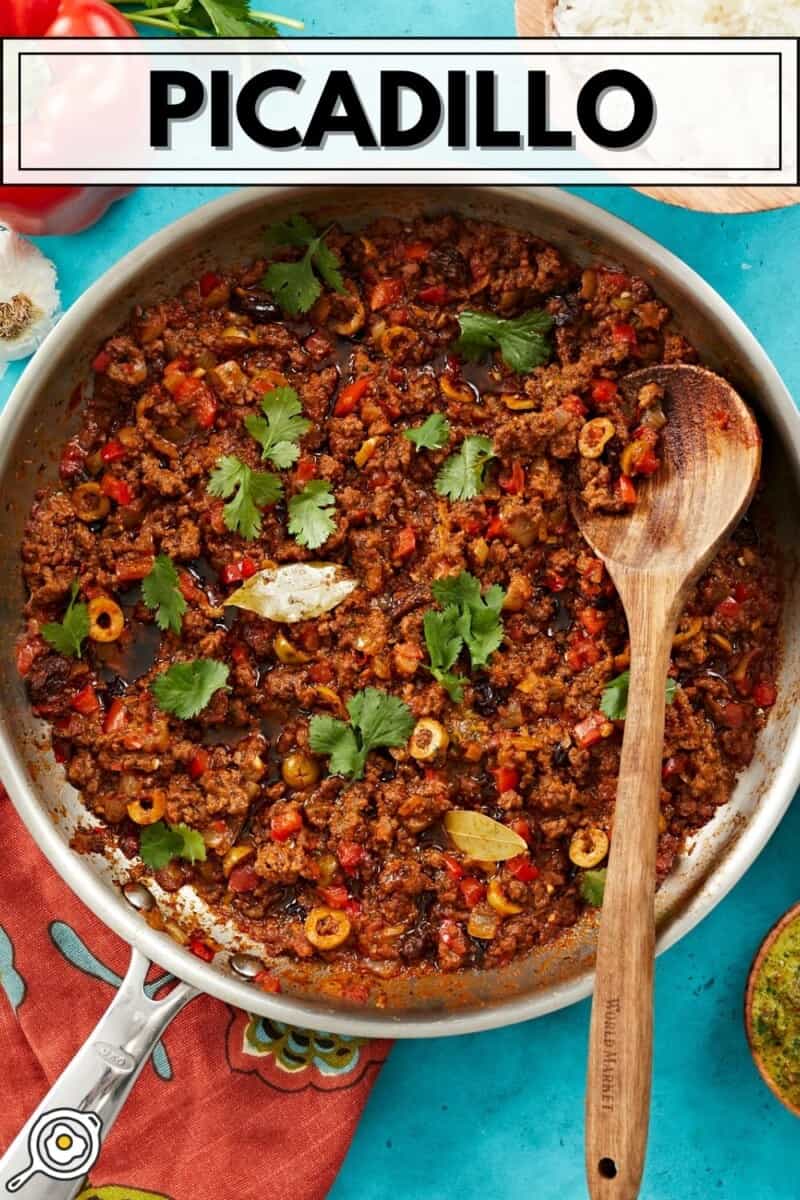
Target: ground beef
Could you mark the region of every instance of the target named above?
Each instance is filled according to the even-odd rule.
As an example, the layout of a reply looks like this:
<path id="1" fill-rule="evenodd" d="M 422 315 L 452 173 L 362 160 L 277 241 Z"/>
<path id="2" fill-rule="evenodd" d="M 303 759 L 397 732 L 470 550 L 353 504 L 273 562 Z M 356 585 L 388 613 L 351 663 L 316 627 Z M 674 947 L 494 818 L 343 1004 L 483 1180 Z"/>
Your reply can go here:
<path id="1" fill-rule="evenodd" d="M 353 234 L 333 227 L 325 241 L 340 262 L 345 292 L 325 290 L 308 315 L 286 320 L 261 284 L 265 263 L 205 275 L 172 300 L 134 312 L 128 325 L 98 349 L 80 430 L 64 448 L 60 485 L 41 490 L 29 515 L 21 556 L 28 597 L 18 659 L 34 710 L 52 723 L 57 757 L 106 832 L 77 837 L 79 850 L 115 840 L 135 865 L 144 820 L 192 827 L 206 843 L 206 861 L 174 860 L 155 873 L 167 891 L 187 885 L 263 944 L 265 957 L 380 963 L 383 974 L 497 966 L 557 937 L 584 912 L 583 873 L 569 855 L 575 831 L 593 829 L 611 837 L 622 725 L 599 712 L 602 692 L 629 665 L 627 626 L 614 586 L 570 518 L 567 489 L 577 485 L 590 508 L 616 512 L 632 505 L 641 479 L 658 468 L 659 393 L 645 388 L 632 408 L 617 383 L 639 365 L 696 358 L 645 281 L 602 267 L 581 270 L 531 234 L 448 215 L 405 222 L 387 218 Z M 767 522 L 756 505 L 694 588 L 680 621 L 669 672 L 677 690 L 666 719 L 658 872 L 663 879 L 688 838 L 725 803 L 773 703 L 782 588 Z M 311 425 L 282 475 L 284 499 L 263 509 L 261 534 L 248 542 L 227 528 L 221 501 L 208 492 L 209 475 L 223 455 L 234 455 L 255 472 L 267 466 L 244 418 L 258 414 L 265 391 L 293 386 Z M 309 718 L 320 713 L 342 717 L 351 695 L 367 686 L 401 697 L 414 716 L 441 723 L 447 746 L 426 763 L 401 746 L 370 753 L 361 781 L 327 775 L 328 761 L 309 752 Z M 460 662 L 464 697 L 456 704 L 430 673 L 423 618 L 434 606 L 431 582 L 464 570 L 505 591 L 503 642 L 480 671 Z M 285 628 L 223 603 L 244 577 L 270 564 L 317 559 L 343 563 L 360 584 L 332 613 Z M 495 352 L 476 365 L 453 348 L 464 308 L 515 318 L 535 306 L 550 314 L 552 355 L 520 376 Z M 193 721 L 160 712 L 149 686 L 172 662 L 213 657 L 229 666 L 228 684 Z M 108 596 L 120 605 L 125 627 L 114 641 L 87 640 L 79 658 L 55 652 L 45 624 L 62 619 L 75 582 L 80 603 Z M 476 810 L 514 828 L 528 847 L 508 863 L 473 862 L 453 845 L 442 822 L 452 808 Z M 313 479 L 328 481 L 335 497 L 334 531 L 322 547 L 306 550 L 288 533 L 286 502 Z M 465 437 L 491 438 L 494 453 L 477 496 L 455 501 L 436 489 L 437 474 Z M 158 627 L 140 589 L 158 554 L 170 556 L 186 606 L 180 633 Z M 451 441 L 441 449 L 418 449 L 403 434 L 435 411 L 447 416 Z M 335 948 L 321 949 L 309 940 L 307 923 L 324 908 L 320 932 L 347 930 Z M 597 457 L 582 456 L 588 422 L 602 421 L 609 438 Z M 81 488 L 106 497 L 96 520 L 81 517 Z"/>

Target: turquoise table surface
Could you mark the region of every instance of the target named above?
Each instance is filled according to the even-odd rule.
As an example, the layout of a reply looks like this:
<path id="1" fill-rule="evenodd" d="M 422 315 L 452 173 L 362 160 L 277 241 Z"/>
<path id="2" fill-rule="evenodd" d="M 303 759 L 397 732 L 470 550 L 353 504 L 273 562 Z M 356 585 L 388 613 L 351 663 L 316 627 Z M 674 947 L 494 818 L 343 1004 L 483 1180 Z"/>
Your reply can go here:
<path id="1" fill-rule="evenodd" d="M 330 1200 L 580 1200 L 583 1196 L 582 1106 L 589 1006 L 585 1002 L 529 1024 L 464 1038 L 398 1043 L 381 1073 Z M 761 1084 L 747 1051 L 741 1012 L 746 972 L 763 932 L 800 894 L 800 807 L 794 806 L 754 867 L 706 921 L 657 962 L 655 1075 L 649 1156 L 642 1195 L 647 1200 L 795 1200 L 800 1194 L 800 1127 Z M 800 209 L 734 218 L 702 215 L 669 208 L 622 188 L 574 189 L 581 195 L 627 219 L 683 258 L 721 292 L 764 344 L 790 389 L 800 396 L 800 343 L 796 296 L 800 254 Z M 118 204 L 96 228 L 76 237 L 39 240 L 57 265 L 64 304 L 69 305 L 93 279 L 145 236 L 222 191 L 211 188 L 143 189 Z M 311 34 L 450 35 L 512 35 L 511 5 L 463 0 L 446 15 L 429 0 L 407 0 L 401 7 L 382 0 L 370 7 L 371 22 L 356 4 L 327 5 L 323 0 L 281 0 L 287 13 L 304 16 Z M 0 400 L 5 400 L 20 370 L 14 365 L 0 383 Z"/>

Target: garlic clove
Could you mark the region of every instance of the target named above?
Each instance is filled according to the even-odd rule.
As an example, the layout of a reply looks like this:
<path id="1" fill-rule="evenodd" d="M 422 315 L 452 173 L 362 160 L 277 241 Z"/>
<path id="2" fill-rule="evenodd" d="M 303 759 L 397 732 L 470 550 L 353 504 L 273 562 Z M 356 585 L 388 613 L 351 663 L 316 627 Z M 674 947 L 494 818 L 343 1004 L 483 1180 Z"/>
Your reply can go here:
<path id="1" fill-rule="evenodd" d="M 27 357 L 33 353 L 60 316 L 60 298 L 57 286 L 55 267 L 33 243 L 6 229 L 0 228 L 0 374 L 9 361 Z"/>

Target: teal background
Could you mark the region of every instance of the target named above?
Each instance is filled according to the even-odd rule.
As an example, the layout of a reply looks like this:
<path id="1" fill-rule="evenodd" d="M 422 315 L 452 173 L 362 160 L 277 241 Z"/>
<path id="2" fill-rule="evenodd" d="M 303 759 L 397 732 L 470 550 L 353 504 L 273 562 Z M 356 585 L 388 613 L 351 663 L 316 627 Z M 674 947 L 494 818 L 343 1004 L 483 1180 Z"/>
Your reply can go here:
<path id="1" fill-rule="evenodd" d="M 380 1075 L 330 1200 L 576 1200 L 583 1197 L 582 1107 L 589 1006 L 583 1003 L 532 1023 L 469 1037 L 398 1043 Z M 763 1086 L 750 1060 L 743 1029 L 742 1000 L 748 965 L 766 929 L 798 896 L 797 866 L 800 855 L 800 809 L 795 805 L 754 867 L 705 922 L 657 962 L 657 1029 L 650 1148 L 642 1195 L 647 1200 L 793 1200 L 800 1195 L 800 1127 Z M 763 343 L 794 394 L 800 394 L 800 319 L 797 308 L 800 261 L 800 209 L 738 217 L 705 216 L 667 207 L 623 188 L 580 188 L 575 192 L 632 222 L 688 262 L 726 298 Z M 502 36 L 514 33 L 510 3 L 490 5 L 468 0 L 441 6 L 425 0 L 407 0 L 401 6 L 378 0 L 366 11 L 352 2 L 332 6 L 321 0 L 272 0 L 291 15 L 303 15 L 310 35 L 435 36 Z M 70 238 L 38 239 L 57 266 L 65 308 L 96 277 L 149 234 L 224 190 L 214 188 L 153 188 L 120 201 L 96 228 Z M 0 401 L 5 401 L 21 368 L 15 363 L 0 383 Z"/>

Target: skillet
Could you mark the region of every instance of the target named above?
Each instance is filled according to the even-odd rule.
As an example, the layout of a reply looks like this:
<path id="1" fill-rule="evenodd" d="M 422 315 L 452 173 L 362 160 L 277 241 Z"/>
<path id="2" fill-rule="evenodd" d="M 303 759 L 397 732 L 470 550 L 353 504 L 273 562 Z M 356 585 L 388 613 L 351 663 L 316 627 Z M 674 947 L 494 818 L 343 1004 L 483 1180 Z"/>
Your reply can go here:
<path id="1" fill-rule="evenodd" d="M 800 715 L 791 704 L 800 684 L 800 591 L 790 562 L 800 483 L 800 417 L 769 359 L 733 311 L 702 279 L 667 251 L 618 219 L 565 192 L 542 188 L 460 187 L 285 187 L 244 189 L 204 206 L 147 240 L 90 288 L 53 330 L 19 382 L 0 420 L 0 479 L 5 502 L 0 519 L 0 552 L 10 567 L 0 580 L 0 775 L 31 834 L 58 872 L 89 907 L 133 947 L 130 972 L 105 1016 L 0 1162 L 0 1186 L 51 1199 L 74 1196 L 153 1046 L 170 1020 L 200 991 L 273 1020 L 366 1037 L 423 1037 L 466 1033 L 523 1021 L 573 1003 L 591 991 L 594 926 L 590 917 L 558 942 L 505 969 L 415 980 L 376 980 L 376 993 L 366 1006 L 344 998 L 321 967 L 284 979 L 282 995 L 267 995 L 247 981 L 259 968 L 257 948 L 207 914 L 196 897 L 125 887 L 125 860 L 73 853 L 68 838 L 86 814 L 47 749 L 41 725 L 31 714 L 13 659 L 24 589 L 16 564 L 26 515 L 35 491 L 55 472 L 60 447 L 79 422 L 70 398 L 99 344 L 121 324 L 133 303 L 153 303 L 206 269 L 259 254 L 264 226 L 301 209 L 322 225 L 336 218 L 351 228 L 384 213 L 405 217 L 448 207 L 468 216 L 529 229 L 581 262 L 598 261 L 636 272 L 650 281 L 706 364 L 726 375 L 756 408 L 766 441 L 766 476 L 788 564 L 779 699 L 750 766 L 740 777 L 732 799 L 701 832 L 657 895 L 659 950 L 671 945 L 711 911 L 755 859 L 782 817 L 800 780 Z M 154 899 L 168 921 L 201 929 L 224 948 L 211 963 L 202 962 L 171 937 L 148 926 L 136 908 Z M 73 1122 L 76 1155 L 58 1177 L 47 1161 L 48 1136 L 57 1122 Z M 146 998 L 141 988 L 151 959 L 182 981 L 160 1002 Z"/>

